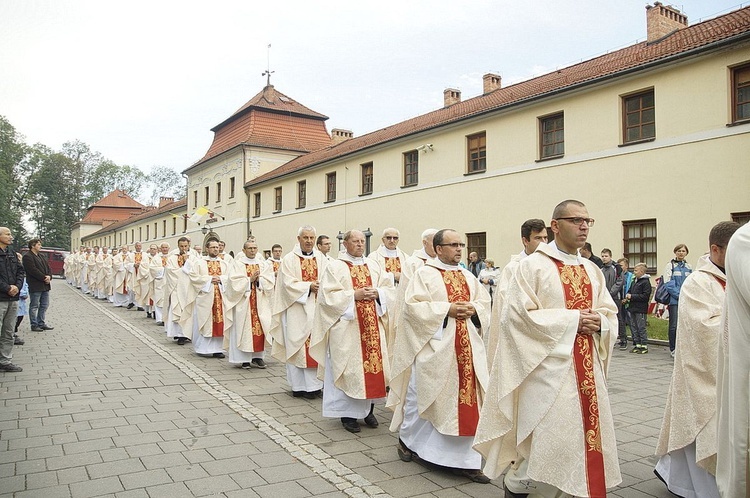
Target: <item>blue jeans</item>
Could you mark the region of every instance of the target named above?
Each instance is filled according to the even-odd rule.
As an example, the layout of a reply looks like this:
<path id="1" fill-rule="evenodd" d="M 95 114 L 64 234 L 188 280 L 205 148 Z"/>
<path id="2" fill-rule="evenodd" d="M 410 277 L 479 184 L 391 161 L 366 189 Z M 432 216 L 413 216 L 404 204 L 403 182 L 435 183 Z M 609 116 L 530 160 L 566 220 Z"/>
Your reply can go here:
<path id="1" fill-rule="evenodd" d="M 40 292 L 30 292 L 30 301 L 29 308 L 30 324 L 32 328 L 37 328 L 46 325 L 45 318 L 45 314 L 49 304 L 49 291 L 44 291 Z"/>
<path id="2" fill-rule="evenodd" d="M 669 323 L 668 334 L 670 351 L 674 351 L 676 346 L 676 336 L 678 316 L 678 305 L 668 305 L 669 317 L 668 315 Z"/>

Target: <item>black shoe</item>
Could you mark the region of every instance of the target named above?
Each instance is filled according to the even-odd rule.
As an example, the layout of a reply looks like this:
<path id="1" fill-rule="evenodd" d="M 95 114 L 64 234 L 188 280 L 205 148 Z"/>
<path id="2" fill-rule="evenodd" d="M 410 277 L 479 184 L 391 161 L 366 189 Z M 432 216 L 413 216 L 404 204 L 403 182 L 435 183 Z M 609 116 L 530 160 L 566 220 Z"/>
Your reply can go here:
<path id="1" fill-rule="evenodd" d="M 265 369 L 267 368 L 267 366 L 263 359 L 259 358 L 253 358 L 250 363 L 250 366 L 254 368 Z"/>
<path id="2" fill-rule="evenodd" d="M 162 321 L 157 321 L 156 324 L 158 326 L 164 326 L 164 322 Z"/>
<path id="3" fill-rule="evenodd" d="M 485 475 L 478 469 L 453 469 L 453 474 L 465 477 L 474 482 L 479 483 L 486 484 L 490 483 L 490 479 Z"/>
<path id="4" fill-rule="evenodd" d="M 0 364 L 0 371 L 9 372 L 21 372 L 23 369 L 19 366 L 11 363 L 8 363 L 4 364 Z"/>
<path id="5" fill-rule="evenodd" d="M 246 369 L 250 369 L 251 367 L 251 363 L 249 362 L 243 362 L 241 366 L 241 368 Z"/>
<path id="6" fill-rule="evenodd" d="M 217 358 L 221 359 L 226 357 L 225 356 L 224 353 L 218 352 L 217 353 L 213 353 L 212 357 Z"/>
<path id="7" fill-rule="evenodd" d="M 147 318 L 152 318 L 152 314 L 149 312 L 147 312 L 146 315 Z"/>
<path id="8" fill-rule="evenodd" d="M 38 331 L 43 331 L 43 329 L 39 327 L 33 327 L 32 325 L 31 330 L 31 331 L 40 332 Z"/>
<path id="9" fill-rule="evenodd" d="M 369 413 L 364 419 L 365 424 L 369 427 L 372 428 L 376 428 L 380 425 L 377 419 L 374 414 L 375 413 Z"/>
<path id="10" fill-rule="evenodd" d="M 14 333 L 14 345 L 24 345 L 25 343 L 25 341 L 16 335 Z"/>
<path id="11" fill-rule="evenodd" d="M 358 433 L 362 430 L 356 419 L 344 417 L 341 418 L 343 427 L 349 432 L 354 433 Z"/>
<path id="12" fill-rule="evenodd" d="M 179 337 L 178 339 L 177 337 L 177 344 L 181 346 L 183 345 L 187 342 L 187 338 L 183 337 Z"/>
<path id="13" fill-rule="evenodd" d="M 529 496 L 529 494 L 527 493 L 517 493 L 513 492 L 506 488 L 505 489 L 505 498 L 524 498 Z"/>
<path id="14" fill-rule="evenodd" d="M 400 438 L 397 447 L 397 451 L 400 459 L 405 462 L 411 462 L 414 457 L 414 453 L 406 447 L 406 445 L 402 442 Z"/>
<path id="15" fill-rule="evenodd" d="M 129 310 L 133 308 L 135 306 L 134 303 L 129 303 L 126 308 Z"/>
<path id="16" fill-rule="evenodd" d="M 42 325 L 39 327 L 43 330 L 54 330 L 54 327 L 49 326 L 45 324 L 46 325 Z"/>
<path id="17" fill-rule="evenodd" d="M 137 311 L 145 311 L 145 309 L 144 308 L 139 306 L 138 308 L 137 306 Z"/>
<path id="18" fill-rule="evenodd" d="M 303 397 L 306 399 L 310 399 L 310 400 L 318 398 L 315 392 L 304 392 Z"/>
<path id="19" fill-rule="evenodd" d="M 307 393 L 304 391 L 292 391 L 292 396 L 296 398 L 302 397 Z"/>

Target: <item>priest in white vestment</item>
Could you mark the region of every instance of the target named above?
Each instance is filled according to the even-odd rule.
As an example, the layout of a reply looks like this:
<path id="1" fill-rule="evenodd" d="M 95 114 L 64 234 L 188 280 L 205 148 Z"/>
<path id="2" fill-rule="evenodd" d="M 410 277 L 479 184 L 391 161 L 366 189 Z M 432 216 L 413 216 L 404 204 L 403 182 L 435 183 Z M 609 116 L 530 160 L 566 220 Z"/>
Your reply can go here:
<path id="1" fill-rule="evenodd" d="M 413 251 L 412 255 L 408 256 L 401 267 L 400 283 L 396 290 L 396 299 L 389 311 L 389 325 L 386 337 L 386 341 L 390 358 L 388 362 L 392 364 L 393 348 L 398 327 L 399 318 L 403 308 L 405 299 L 405 292 L 410 279 L 413 277 L 414 273 L 428 261 L 436 256 L 433 245 L 433 236 L 439 230 L 430 228 L 422 232 L 421 238 L 422 248 Z"/>
<path id="2" fill-rule="evenodd" d="M 153 289 L 152 294 L 153 309 L 152 316 L 156 321 L 157 325 L 163 326 L 164 322 L 163 309 L 166 308 L 165 302 L 168 297 L 165 291 L 166 287 L 166 268 L 169 257 L 170 245 L 165 242 L 160 245 L 158 254 L 151 258 L 149 266 L 149 271 L 151 275 Z"/>
<path id="3" fill-rule="evenodd" d="M 78 256 L 78 280 L 77 285 L 85 295 L 89 293 L 88 284 L 88 258 L 91 253 L 91 248 L 86 247 L 84 252 Z"/>
<path id="4" fill-rule="evenodd" d="M 270 330 L 272 318 L 272 303 L 275 281 L 273 267 L 260 256 L 257 241 L 251 237 L 243 244 L 243 253 L 236 258 L 230 270 L 230 279 L 240 279 L 245 286 L 244 296 L 234 308 L 234 318 L 233 325 L 225 336 L 224 346 L 227 350 L 229 363 L 239 365 L 243 368 L 267 368 L 264 358 L 266 343 L 266 331 Z"/>
<path id="5" fill-rule="evenodd" d="M 320 252 L 314 250 L 316 236 L 314 227 L 304 226 L 298 230 L 298 242 L 292 251 L 283 257 L 277 272 L 273 302 L 273 316 L 270 334 L 272 338 L 272 356 L 286 364 L 287 380 L 291 387 L 293 396 L 313 399 L 321 394 L 323 384 L 317 377 L 318 362 L 309 355 L 309 347 L 320 281 L 326 266 L 326 260 Z M 281 246 L 274 244 L 272 252 L 281 250 Z M 269 260 L 272 265 L 274 260 Z"/>
<path id="6" fill-rule="evenodd" d="M 502 309 L 504 298 L 507 292 L 507 288 L 520 261 L 529 255 L 534 253 L 539 244 L 547 242 L 548 236 L 545 222 L 540 219 L 528 219 L 521 226 L 521 239 L 524 249 L 518 254 L 512 256 L 510 262 L 501 270 L 493 300 L 493 304 L 489 330 L 483 335 L 487 349 L 487 357 L 489 369 L 493 368 L 495 351 L 497 346 L 497 339 L 501 331 L 500 313 Z"/>
<path id="7" fill-rule="evenodd" d="M 190 240 L 185 237 L 179 237 L 177 249 L 170 252 L 165 269 L 163 324 L 168 338 L 174 339 L 180 346 L 190 341 L 192 332 L 190 328 L 185 329 L 182 324 L 183 320 L 190 321 L 191 315 L 191 310 L 185 311 L 191 304 L 190 284 L 188 276 L 189 270 L 183 272 L 183 266 L 191 260 L 199 258 L 198 253 L 190 249 Z"/>
<path id="8" fill-rule="evenodd" d="M 719 498 L 715 480 L 716 466 L 716 366 L 722 323 L 721 317 L 725 295 L 726 277 L 724 273 L 726 247 L 732 235 L 740 225 L 734 222 L 722 222 L 713 227 L 709 235 L 710 253 L 700 257 L 693 271 L 686 279 L 681 288 L 679 302 L 681 306 L 677 326 L 680 339 L 676 344 L 674 366 L 656 453 L 660 458 L 654 471 L 672 493 L 685 498 Z"/>
<path id="9" fill-rule="evenodd" d="M 521 260 L 508 287 L 500 318 L 502 326 L 482 410 L 474 447 L 486 458 L 485 473 L 492 478 L 497 477 L 511 464 L 503 482 L 508 496 L 528 494 L 544 497 L 560 496 L 603 497 L 608 489 L 621 483 L 613 421 L 606 383 L 609 360 L 617 335 L 617 308 L 607 288 L 604 276 L 595 264 L 579 255 L 578 251 L 585 243 L 593 223 L 584 204 L 578 201 L 567 200 L 555 206 L 551 227 L 555 235 L 554 243 L 539 245 L 535 253 Z"/>
<path id="10" fill-rule="evenodd" d="M 271 251 L 271 257 L 266 261 L 271 264 L 275 275 L 278 279 L 278 273 L 280 269 L 282 261 L 282 253 L 283 249 L 280 244 L 273 244 Z"/>
<path id="11" fill-rule="evenodd" d="M 489 327 L 490 311 L 490 296 L 474 276 L 467 270 L 458 266 L 464 245 L 460 233 L 446 228 L 434 234 L 433 243 L 437 257 L 429 260 L 410 278 L 405 295 L 405 304 L 399 321 L 393 356 L 391 389 L 387 404 L 395 412 L 389 429 L 399 432 L 399 456 L 404 461 L 419 459 L 452 469 L 456 473 L 479 483 L 488 483 L 489 479 L 481 473 L 481 455 L 472 448 L 488 376 L 485 350 L 480 331 Z"/>
<path id="12" fill-rule="evenodd" d="M 134 251 L 129 253 L 126 262 L 126 268 L 128 272 L 128 288 L 130 291 L 131 301 L 128 305 L 128 309 L 137 306 L 137 311 L 144 311 L 144 298 L 148 291 L 147 281 L 145 281 L 146 286 L 144 287 L 144 281 L 139 279 L 139 275 L 142 259 L 148 255 L 142 251 L 142 243 L 137 241 L 134 245 Z"/>
<path id="13" fill-rule="evenodd" d="M 321 280 L 318 303 L 309 352 L 317 362 L 324 365 L 324 383 L 322 413 L 324 417 L 339 418 L 347 431 L 355 433 L 361 430 L 357 420 L 362 418 L 367 426 L 373 428 L 379 425 L 373 411 L 375 402 L 385 399 L 390 370 L 387 358 L 386 335 L 388 303 L 394 299 L 392 278 L 375 261 L 364 257 L 365 237 L 360 230 L 350 230 L 343 237 L 345 252 L 341 252 L 337 260 L 332 260 L 328 265 Z"/>
<path id="14" fill-rule="evenodd" d="M 398 246 L 400 235 L 399 231 L 394 228 L 386 228 L 383 232 L 381 240 L 382 242 L 377 249 L 367 256 L 378 263 L 389 275 L 392 279 L 394 286 L 398 286 L 401 278 L 402 268 L 406 261 L 407 255 Z"/>
<path id="15" fill-rule="evenodd" d="M 750 466 L 748 437 L 750 430 L 750 343 L 750 223 L 746 223 L 735 232 L 727 247 L 725 266 L 727 281 L 723 331 L 719 344 L 717 374 L 718 434 L 716 483 L 720 494 L 723 498 L 750 496 L 750 482 L 748 478 Z"/>
<path id="16" fill-rule="evenodd" d="M 201 258 L 195 258 L 185 263 L 181 270 L 188 273 L 190 281 L 189 292 L 189 305 L 184 310 L 181 325 L 185 330 L 189 330 L 192 323 L 192 340 L 195 353 L 202 356 L 212 356 L 216 358 L 224 358 L 224 337 L 233 322 L 233 308 L 243 297 L 247 286 L 246 282 L 229 279 L 229 263 L 219 257 L 219 242 L 212 239 L 206 245 L 207 255 Z M 192 321 L 184 320 L 192 308 Z"/>
<path id="17" fill-rule="evenodd" d="M 109 253 L 107 247 L 102 247 L 101 252 L 97 257 L 97 283 L 94 297 L 98 299 L 107 300 L 111 293 L 112 271 L 112 257 Z"/>
<path id="18" fill-rule="evenodd" d="M 114 276 L 113 299 L 113 304 L 117 307 L 127 307 L 131 302 L 131 292 L 127 286 L 128 273 L 127 268 L 127 261 L 129 254 L 128 246 L 124 245 L 117 254 L 113 256 L 112 266 Z"/>
<path id="19" fill-rule="evenodd" d="M 148 250 L 144 255 L 139 266 L 139 270 L 136 285 L 141 287 L 143 307 L 146 313 L 146 318 L 153 318 L 153 288 L 153 278 L 150 271 L 151 259 L 158 254 L 158 246 L 155 244 L 151 244 Z"/>

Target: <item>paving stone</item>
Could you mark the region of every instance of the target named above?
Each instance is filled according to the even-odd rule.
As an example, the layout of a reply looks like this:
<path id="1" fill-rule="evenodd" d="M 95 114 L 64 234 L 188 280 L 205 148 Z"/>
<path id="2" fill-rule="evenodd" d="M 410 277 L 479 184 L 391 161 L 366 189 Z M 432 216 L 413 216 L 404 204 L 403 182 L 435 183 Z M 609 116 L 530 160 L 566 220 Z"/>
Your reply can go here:
<path id="1" fill-rule="evenodd" d="M 202 496 L 240 489 L 239 488 L 238 484 L 227 475 L 185 481 L 185 484 L 195 496 Z"/>
<path id="2" fill-rule="evenodd" d="M 102 479 L 94 479 L 82 482 L 74 483 L 70 485 L 71 496 L 74 498 L 85 498 L 104 495 L 108 493 L 115 493 L 123 490 L 123 487 L 120 481 L 117 477 L 107 477 Z"/>
<path id="3" fill-rule="evenodd" d="M 43 488 L 44 498 L 70 498 L 71 494 L 69 486 L 65 485 L 57 485 Z M 18 492 L 14 494 L 14 498 L 40 498 L 40 489 L 30 489 L 30 490 Z"/>
<path id="4" fill-rule="evenodd" d="M 281 483 L 271 484 L 257 487 L 253 489 L 261 498 L 275 498 L 283 496 L 285 498 L 298 498 L 312 496 L 311 493 L 298 483 L 291 481 L 287 481 Z"/>
<path id="5" fill-rule="evenodd" d="M 171 498 L 188 496 L 192 493 L 185 484 L 184 481 L 156 486 L 151 486 L 145 489 L 149 497 L 150 498 Z"/>
<path id="6" fill-rule="evenodd" d="M 172 483 L 172 480 L 166 471 L 162 469 L 154 469 L 120 476 L 120 479 L 125 489 L 141 488 L 158 485 Z"/>
<path id="7" fill-rule="evenodd" d="M 121 476 L 125 474 L 146 470 L 139 458 L 130 458 L 128 459 L 88 465 L 87 470 L 92 479 L 111 476 Z"/>
<path id="8" fill-rule="evenodd" d="M 13 476 L 0 478 L 0 490 L 4 493 L 12 493 L 17 491 L 21 491 L 25 489 L 25 477 L 21 475 L 17 476 Z"/>

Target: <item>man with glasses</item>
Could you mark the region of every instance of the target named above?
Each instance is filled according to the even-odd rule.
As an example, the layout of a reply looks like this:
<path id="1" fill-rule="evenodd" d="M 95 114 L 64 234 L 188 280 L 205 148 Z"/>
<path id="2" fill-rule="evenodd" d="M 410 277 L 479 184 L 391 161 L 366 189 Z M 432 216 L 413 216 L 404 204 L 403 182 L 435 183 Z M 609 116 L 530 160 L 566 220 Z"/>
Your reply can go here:
<path id="1" fill-rule="evenodd" d="M 501 317 L 504 327 L 499 337 L 474 447 L 486 457 L 485 471 L 489 477 L 498 476 L 511 464 L 504 481 L 506 497 L 528 496 L 606 496 L 606 489 L 621 483 L 613 421 L 605 379 L 612 350 L 617 337 L 617 308 L 607 288 L 604 276 L 593 263 L 579 254 L 594 223 L 583 202 L 568 199 L 555 206 L 550 224 L 556 238 L 552 243 L 539 245 L 534 253 L 521 260 L 508 286 Z"/>
<path id="2" fill-rule="evenodd" d="M 477 483 L 489 483 L 490 479 L 481 472 L 481 455 L 472 449 L 485 387 L 489 376 L 481 331 L 488 329 L 490 316 L 490 295 L 468 270 L 459 267 L 465 245 L 456 231 L 444 228 L 433 235 L 433 242 L 436 258 L 427 260 L 409 281 L 395 339 L 392 369 L 393 378 L 388 403 L 394 412 L 390 430 L 399 432 L 398 454 L 402 461 L 423 460 L 446 468 Z"/>
<path id="3" fill-rule="evenodd" d="M 375 252 L 370 253 L 368 257 L 376 261 L 391 277 L 395 286 L 398 286 L 401 276 L 402 270 L 407 260 L 407 256 L 398 246 L 400 235 L 398 230 L 394 228 L 386 228 L 383 232 L 380 245 Z"/>

